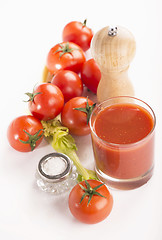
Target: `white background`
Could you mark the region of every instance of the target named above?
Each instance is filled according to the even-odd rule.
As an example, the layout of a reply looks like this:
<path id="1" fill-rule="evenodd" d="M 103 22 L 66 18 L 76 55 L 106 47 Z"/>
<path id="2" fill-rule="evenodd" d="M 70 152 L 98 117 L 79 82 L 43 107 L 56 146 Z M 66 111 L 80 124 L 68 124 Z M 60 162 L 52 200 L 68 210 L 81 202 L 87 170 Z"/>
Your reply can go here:
<path id="1" fill-rule="evenodd" d="M 0 211 L 0 239 L 6 240 L 47 239 L 63 240 L 68 239 L 72 240 L 91 239 L 95 240 L 99 238 L 114 240 L 124 239 L 129 240 L 162 240 L 162 201 L 162 155 L 161 151 L 162 141 L 162 112 L 161 108 L 162 76 L 162 30 L 161 1 L 152 0 L 128 1 L 124 0 L 74 1 L 70 0 L 34 1 L 0 0 L 0 104 L 1 115 L 0 120 Z M 87 24 L 95 32 L 106 25 L 115 24 L 125 26 L 134 34 L 137 44 L 136 55 L 130 67 L 129 74 L 135 89 L 135 95 L 150 104 L 157 115 L 155 161 L 155 172 L 149 183 L 138 189 L 129 191 L 120 191 L 110 190 L 114 198 L 114 205 L 110 216 L 104 221 L 95 225 L 87 225 L 79 222 L 73 218 L 69 211 L 67 202 L 68 194 L 58 197 L 52 196 L 39 191 L 36 185 L 34 176 L 37 163 L 42 156 L 52 151 L 51 147 L 44 141 L 37 150 L 31 153 L 20 153 L 12 149 L 7 142 L 6 131 L 9 124 L 12 119 L 25 113 L 27 106 L 23 101 L 25 97 L 24 93 L 32 90 L 34 85 L 40 81 L 47 54 L 50 48 L 57 43 L 62 41 L 61 37 L 63 26 L 73 20 L 83 21 L 86 17 L 88 19 Z M 78 154 L 83 165 L 91 168 L 93 164 L 93 157 L 90 136 L 76 139 L 78 148 Z"/>

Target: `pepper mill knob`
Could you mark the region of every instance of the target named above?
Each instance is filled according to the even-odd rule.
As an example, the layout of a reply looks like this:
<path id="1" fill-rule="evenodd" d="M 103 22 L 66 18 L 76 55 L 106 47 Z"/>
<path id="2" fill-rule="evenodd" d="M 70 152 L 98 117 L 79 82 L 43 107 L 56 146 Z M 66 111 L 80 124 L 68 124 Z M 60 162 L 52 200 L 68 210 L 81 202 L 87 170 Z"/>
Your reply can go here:
<path id="1" fill-rule="evenodd" d="M 123 27 L 119 26 L 114 27 L 108 26 L 97 32 L 94 36 L 92 40 L 91 47 L 91 52 L 93 57 L 99 66 L 101 73 L 101 79 L 98 86 L 97 93 L 97 97 L 99 102 L 106 100 L 110 97 L 119 96 L 134 96 L 134 90 L 132 85 L 128 77 L 128 70 L 130 63 L 135 55 L 136 47 L 136 43 L 134 37 L 130 31 Z"/>
<path id="2" fill-rule="evenodd" d="M 110 26 L 108 30 L 108 35 L 111 36 L 116 36 L 117 34 L 117 26 Z"/>

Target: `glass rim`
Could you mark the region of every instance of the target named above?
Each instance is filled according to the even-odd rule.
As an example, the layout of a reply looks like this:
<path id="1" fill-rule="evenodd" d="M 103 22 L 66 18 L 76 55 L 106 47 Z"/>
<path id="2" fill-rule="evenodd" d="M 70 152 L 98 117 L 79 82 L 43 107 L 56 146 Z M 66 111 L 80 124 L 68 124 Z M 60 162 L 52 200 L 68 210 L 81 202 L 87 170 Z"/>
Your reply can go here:
<path id="1" fill-rule="evenodd" d="M 136 145 L 146 140 L 154 131 L 156 124 L 156 118 L 155 114 L 153 110 L 150 106 L 149 104 L 148 104 L 144 101 L 138 98 L 130 96 L 114 96 L 116 97 L 111 97 L 104 101 L 96 105 L 92 112 L 90 117 L 89 124 L 91 132 L 95 135 L 95 137 L 105 144 L 108 145 L 112 146 L 113 147 L 119 147 L 119 146 L 124 148 Z M 94 130 L 94 127 L 92 125 L 92 117 L 94 113 L 99 107 L 105 103 L 106 103 L 111 100 L 115 99 L 119 99 L 120 98 L 127 98 L 136 100 L 142 103 L 148 107 L 151 111 L 153 116 L 153 120 L 154 120 L 153 126 L 150 132 L 143 138 L 137 141 L 136 142 L 123 144 L 119 143 L 114 143 L 106 141 L 99 137 Z"/>
<path id="2" fill-rule="evenodd" d="M 37 170 L 41 178 L 45 180 L 45 181 L 52 182 L 60 182 L 66 179 L 71 171 L 71 163 L 70 158 L 66 155 L 62 153 L 54 152 L 52 153 L 50 153 L 42 157 L 38 163 Z M 50 161 L 50 158 L 56 158 L 54 157 L 62 158 L 66 165 L 65 170 L 58 174 L 48 174 L 43 170 L 43 166 L 42 166 L 46 161 Z"/>

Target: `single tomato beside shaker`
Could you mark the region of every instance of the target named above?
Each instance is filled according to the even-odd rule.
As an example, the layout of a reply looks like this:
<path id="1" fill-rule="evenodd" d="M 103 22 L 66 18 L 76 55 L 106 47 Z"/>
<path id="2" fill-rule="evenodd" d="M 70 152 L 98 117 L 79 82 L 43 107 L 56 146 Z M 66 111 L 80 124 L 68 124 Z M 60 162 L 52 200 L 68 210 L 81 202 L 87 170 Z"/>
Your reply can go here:
<path id="1" fill-rule="evenodd" d="M 69 208 L 73 216 L 80 221 L 89 224 L 94 224 L 103 221 L 110 213 L 112 209 L 113 205 L 113 199 L 108 189 L 102 182 L 95 180 L 90 179 L 92 180 L 86 180 L 74 186 L 74 187 L 70 193 L 69 198 Z"/>

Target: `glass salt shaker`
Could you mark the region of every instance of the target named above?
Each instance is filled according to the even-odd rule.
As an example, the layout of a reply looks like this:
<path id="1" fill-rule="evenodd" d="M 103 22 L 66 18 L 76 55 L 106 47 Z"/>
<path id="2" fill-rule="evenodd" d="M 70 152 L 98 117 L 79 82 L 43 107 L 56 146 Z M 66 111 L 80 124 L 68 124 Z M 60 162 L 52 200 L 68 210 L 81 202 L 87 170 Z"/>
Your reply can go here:
<path id="1" fill-rule="evenodd" d="M 69 190 L 75 185 L 77 184 L 77 180 L 78 174 L 76 168 L 76 167 L 68 156 L 64 154 L 55 152 L 44 156 L 39 162 L 38 165 L 36 173 L 36 181 L 39 188 L 43 191 L 56 194 L 60 194 Z"/>

